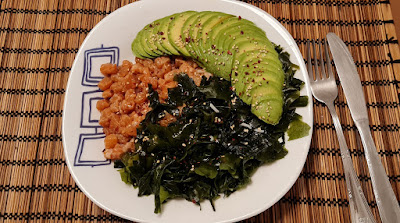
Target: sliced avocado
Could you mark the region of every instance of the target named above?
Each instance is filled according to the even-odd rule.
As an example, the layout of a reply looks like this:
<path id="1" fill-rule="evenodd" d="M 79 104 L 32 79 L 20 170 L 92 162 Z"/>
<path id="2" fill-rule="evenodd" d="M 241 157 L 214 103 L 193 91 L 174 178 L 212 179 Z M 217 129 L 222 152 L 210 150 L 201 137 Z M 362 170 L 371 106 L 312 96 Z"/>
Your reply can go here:
<path id="1" fill-rule="evenodd" d="M 254 23 L 248 20 L 243 19 L 236 17 L 231 17 L 215 25 L 210 32 L 209 31 L 206 40 L 206 42 L 204 46 L 205 49 L 209 49 L 213 48 L 212 46 L 219 37 L 223 36 L 223 32 L 220 31 L 223 30 L 227 28 L 228 27 L 235 27 L 243 25 L 248 24 L 254 25 Z"/>
<path id="2" fill-rule="evenodd" d="M 283 85 L 285 77 L 283 71 L 280 72 L 273 68 L 272 68 L 265 64 L 259 64 L 255 66 L 244 70 L 244 71 L 235 77 L 237 78 L 232 78 L 232 85 L 235 86 L 235 91 L 238 93 L 243 92 L 245 87 L 248 85 L 254 85 L 258 86 L 267 85 L 273 85 L 278 87 L 282 90 Z"/>
<path id="3" fill-rule="evenodd" d="M 166 21 L 169 22 L 168 19 L 169 19 L 168 16 L 158 20 L 158 22 L 153 30 L 153 32 L 151 36 L 152 38 L 152 42 L 158 50 L 162 52 L 164 56 L 165 55 L 171 55 L 171 52 L 164 48 L 161 44 L 161 39 L 163 35 L 167 35 L 161 30 L 163 28 L 164 24 Z"/>
<path id="4" fill-rule="evenodd" d="M 181 32 L 182 32 L 182 28 L 188 18 L 194 14 L 196 14 L 199 12 L 191 11 L 185 11 L 174 17 L 176 18 L 169 23 L 168 32 L 168 38 L 170 42 L 170 43 L 180 54 L 180 55 L 188 57 L 190 56 L 189 52 L 186 50 L 184 42 L 187 40 L 182 39 Z"/>
<path id="5" fill-rule="evenodd" d="M 223 35 L 223 38 L 218 38 L 215 43 L 218 49 L 219 48 L 223 48 L 223 46 L 231 45 L 232 42 L 240 42 L 239 38 L 242 37 L 246 38 L 250 41 L 250 38 L 259 38 L 263 39 L 266 38 L 265 32 L 256 26 L 251 24 L 247 24 L 245 21 L 247 20 L 239 20 L 238 23 L 233 26 L 230 26 L 225 28 L 221 30 L 221 34 Z"/>
<path id="6" fill-rule="evenodd" d="M 207 11 L 203 13 L 199 13 L 193 22 L 190 18 L 186 21 L 189 22 L 190 20 L 193 24 L 189 27 L 189 32 L 187 37 L 191 40 L 186 44 L 186 48 L 191 55 L 191 57 L 195 59 L 200 58 L 201 55 L 197 54 L 198 50 L 197 49 L 199 45 L 200 40 L 198 34 L 199 30 L 203 29 L 203 25 L 209 18 L 214 16 L 217 15 L 221 15 L 224 13 L 216 12 L 211 12 Z"/>
<path id="7" fill-rule="evenodd" d="M 154 30 L 156 26 L 156 24 L 159 24 L 159 20 L 157 20 L 145 26 L 143 32 L 140 37 L 139 42 L 143 47 L 142 46 L 143 49 L 146 53 L 154 58 L 155 57 L 161 56 L 163 53 L 157 49 L 157 48 L 154 43 L 153 29 Z"/>
<path id="8" fill-rule="evenodd" d="M 282 95 L 282 87 L 274 85 L 266 85 L 264 86 L 254 87 L 251 92 L 252 96 L 252 104 L 256 102 L 254 101 L 260 101 L 270 99 L 276 99 L 278 100 Z M 283 100 L 282 97 L 280 100 L 284 101 Z M 277 97 L 278 95 L 278 99 Z"/>
<path id="9" fill-rule="evenodd" d="M 231 17 L 216 25 L 213 28 L 209 34 L 205 43 L 202 50 L 203 52 L 203 58 L 206 64 L 204 64 L 207 71 L 225 79 L 230 80 L 231 71 L 232 67 L 232 59 L 233 61 L 235 50 L 228 48 L 218 48 L 214 43 L 220 38 L 225 38 L 223 30 L 233 27 L 236 27 L 246 25 L 252 25 L 253 23 L 247 20 L 242 19 L 237 17 Z"/>
<path id="10" fill-rule="evenodd" d="M 136 57 L 144 59 L 146 58 L 150 58 L 151 56 L 146 53 L 143 49 L 141 44 L 139 44 L 140 37 L 143 30 L 141 30 L 137 35 L 131 45 L 132 52 L 133 52 Z"/>
<path id="11" fill-rule="evenodd" d="M 198 41 L 198 45 L 196 45 L 193 49 L 198 56 L 197 60 L 201 63 L 200 65 L 205 68 L 206 61 L 208 61 L 204 54 L 208 53 L 207 52 L 205 48 L 206 41 L 209 35 L 209 31 L 210 33 L 213 29 L 215 25 L 216 26 L 221 23 L 230 18 L 234 16 L 232 15 L 231 15 L 223 13 L 217 13 L 212 16 L 205 21 L 201 29 L 198 29 L 196 37 Z"/>
<path id="12" fill-rule="evenodd" d="M 234 17 L 235 16 L 223 13 L 219 13 L 211 17 L 206 21 L 203 24 L 202 29 L 199 29 L 198 32 L 197 37 L 198 35 L 198 39 L 201 39 L 199 47 L 204 47 L 204 45 L 214 29 L 214 27 L 217 27 L 222 24 L 227 20 Z"/>
<path id="13" fill-rule="evenodd" d="M 154 42 L 157 48 L 161 51 L 166 55 L 179 55 L 179 53 L 170 43 L 168 39 L 168 30 L 169 24 L 174 18 L 176 14 L 165 17 L 159 21 L 160 24 L 156 26 L 157 27 L 153 30 Z"/>
<path id="14" fill-rule="evenodd" d="M 269 124 L 273 124 L 274 125 L 278 123 L 282 114 L 283 100 L 283 94 L 281 89 L 270 86 L 266 86 L 264 87 L 258 87 L 252 91 L 252 103 L 251 101 L 252 112 L 258 117 L 265 122 Z"/>
<path id="15" fill-rule="evenodd" d="M 269 64 L 277 69 L 278 69 L 282 68 L 282 64 L 279 59 L 279 57 L 275 50 L 272 51 L 268 50 L 253 50 L 242 54 L 236 58 L 237 63 L 238 63 L 242 66 L 239 66 L 239 72 L 241 68 L 250 67 L 251 65 L 255 65 L 257 63 L 264 63 Z M 238 70 L 234 70 L 232 71 L 236 71 Z"/>
<path id="16" fill-rule="evenodd" d="M 256 103 L 255 103 L 251 105 L 251 109 L 252 113 L 256 115 L 257 117 L 263 121 L 268 124 L 274 125 L 278 124 L 281 118 L 283 110 L 282 109 L 283 105 L 283 101 L 282 100 L 274 99 L 268 99 L 266 100 L 257 101 L 257 106 Z"/>
<path id="17" fill-rule="evenodd" d="M 253 68 L 257 66 L 258 65 L 267 65 L 270 69 L 281 70 L 282 68 L 282 64 L 276 56 L 272 54 L 267 53 L 263 54 L 258 54 L 260 56 L 255 56 L 256 54 L 252 54 L 252 52 L 250 52 L 248 58 L 240 59 L 238 59 L 240 65 L 236 67 L 232 71 L 232 73 L 244 73 L 246 69 Z"/>

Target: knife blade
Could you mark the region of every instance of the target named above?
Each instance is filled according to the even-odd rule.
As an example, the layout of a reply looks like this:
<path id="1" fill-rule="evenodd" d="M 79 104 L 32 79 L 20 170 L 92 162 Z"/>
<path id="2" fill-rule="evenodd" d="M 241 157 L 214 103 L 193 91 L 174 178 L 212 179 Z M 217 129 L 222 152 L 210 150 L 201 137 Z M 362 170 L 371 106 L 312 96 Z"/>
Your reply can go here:
<path id="1" fill-rule="evenodd" d="M 368 115 L 363 91 L 359 75 L 350 52 L 343 41 L 334 33 L 327 33 L 327 40 L 335 65 L 350 111 L 352 117 L 361 137 L 370 174 L 375 196 L 381 219 L 383 223 L 396 223 L 400 222 L 400 208 L 397 200 L 379 156 L 376 149 L 369 127 Z"/>

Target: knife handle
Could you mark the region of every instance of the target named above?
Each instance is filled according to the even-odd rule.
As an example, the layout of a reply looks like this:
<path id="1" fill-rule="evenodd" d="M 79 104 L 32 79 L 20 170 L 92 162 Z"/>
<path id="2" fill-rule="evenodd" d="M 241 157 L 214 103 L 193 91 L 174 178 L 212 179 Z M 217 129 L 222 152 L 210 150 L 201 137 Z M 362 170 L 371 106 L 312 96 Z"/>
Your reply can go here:
<path id="1" fill-rule="evenodd" d="M 351 157 L 347 145 L 340 122 L 340 121 L 335 109 L 334 104 L 326 103 L 327 106 L 331 114 L 337 135 L 340 148 L 345 178 L 348 193 L 349 197 L 349 201 L 350 211 L 352 223 L 375 223 L 375 219 L 370 209 L 367 201 L 363 192 L 357 175 L 355 171 Z"/>
<path id="2" fill-rule="evenodd" d="M 376 148 L 370 131 L 369 124 L 368 120 L 362 120 L 354 121 L 358 129 L 364 148 L 367 162 L 371 178 L 373 189 L 380 214 L 381 219 L 383 223 L 400 223 L 400 207 L 388 178 L 387 174 L 382 164 Z"/>

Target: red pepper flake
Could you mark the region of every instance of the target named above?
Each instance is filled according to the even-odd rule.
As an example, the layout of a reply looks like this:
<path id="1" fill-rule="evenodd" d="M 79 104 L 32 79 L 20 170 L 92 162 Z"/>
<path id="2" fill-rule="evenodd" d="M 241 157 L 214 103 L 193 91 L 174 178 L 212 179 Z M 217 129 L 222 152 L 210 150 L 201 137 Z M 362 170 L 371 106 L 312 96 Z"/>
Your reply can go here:
<path id="1" fill-rule="evenodd" d="M 196 203 L 195 199 L 192 199 L 192 203 L 196 204 L 197 202 Z"/>
<path id="2" fill-rule="evenodd" d="M 243 31 L 240 32 L 243 36 L 244 32 Z"/>
<path id="3" fill-rule="evenodd" d="M 186 37 L 188 38 L 185 38 L 185 42 L 189 43 L 190 41 L 190 37 Z"/>
<path id="4" fill-rule="evenodd" d="M 207 31 L 205 34 L 208 35 Z"/>
<path id="5" fill-rule="evenodd" d="M 258 63 L 261 63 L 260 59 L 259 61 L 258 59 Z"/>
<path id="6" fill-rule="evenodd" d="M 173 159 L 176 160 L 176 156 L 173 156 Z"/>
<path id="7" fill-rule="evenodd" d="M 246 70 L 245 75 L 249 75 L 249 71 L 248 73 Z"/>
<path id="8" fill-rule="evenodd" d="M 245 65 L 249 68 L 249 64 Z"/>
<path id="9" fill-rule="evenodd" d="M 163 35 L 165 34 L 161 31 L 160 33 L 159 31 L 159 35 Z"/>
<path id="10" fill-rule="evenodd" d="M 238 72 L 235 71 L 235 76 L 238 76 Z"/>
<path id="11" fill-rule="evenodd" d="M 256 73 L 256 71 L 253 71 L 253 73 Z"/>
<path id="12" fill-rule="evenodd" d="M 239 96 L 242 96 L 243 93 L 241 92 L 240 91 Z"/>
<path id="13" fill-rule="evenodd" d="M 173 20 L 174 18 L 175 17 L 170 17 L 170 20 Z"/>
<path id="14" fill-rule="evenodd" d="M 214 45 L 211 46 L 213 50 L 214 49 L 217 47 Z"/>
<path id="15" fill-rule="evenodd" d="M 254 83 L 255 81 L 253 78 L 252 82 Z"/>
<path id="16" fill-rule="evenodd" d="M 165 40 L 167 38 L 163 37 L 162 36 L 162 40 Z"/>
<path id="17" fill-rule="evenodd" d="M 148 26 L 151 28 L 154 26 L 151 24 Z"/>
<path id="18" fill-rule="evenodd" d="M 264 77 L 263 80 L 266 80 Z"/>
<path id="19" fill-rule="evenodd" d="M 235 141 L 237 139 L 233 138 L 232 137 L 232 141 Z"/>
<path id="20" fill-rule="evenodd" d="M 240 20 L 243 18 L 240 16 L 237 18 Z"/>
<path id="21" fill-rule="evenodd" d="M 232 54 L 229 49 L 227 52 L 228 55 L 232 55 Z"/>

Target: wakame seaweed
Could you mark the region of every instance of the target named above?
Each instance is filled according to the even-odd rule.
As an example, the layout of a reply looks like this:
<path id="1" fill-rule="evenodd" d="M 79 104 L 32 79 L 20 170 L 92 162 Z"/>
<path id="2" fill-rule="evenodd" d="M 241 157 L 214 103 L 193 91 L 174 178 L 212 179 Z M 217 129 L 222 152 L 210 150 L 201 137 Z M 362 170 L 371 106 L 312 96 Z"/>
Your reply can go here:
<path id="1" fill-rule="evenodd" d="M 226 196 L 247 185 L 253 172 L 261 165 L 283 158 L 287 153 L 284 144 L 284 134 L 288 129 L 291 122 L 300 120 L 300 116 L 295 113 L 295 108 L 307 105 L 308 98 L 300 96 L 299 90 L 304 85 L 302 81 L 293 77 L 297 66 L 289 62 L 289 55 L 277 46 L 285 73 L 284 102 L 283 114 L 280 122 L 274 126 L 265 123 L 252 114 L 250 106 L 244 103 L 232 90 L 229 82 L 216 77 L 212 77 L 208 79 L 203 78 L 200 86 L 195 86 L 194 81 L 184 74 L 178 75 L 174 78 L 178 83 L 177 87 L 169 90 L 169 97 L 166 103 L 159 103 L 158 94 L 149 87 L 149 99 L 152 110 L 148 113 L 139 128 L 135 142 L 136 152 L 125 154 L 120 161 L 115 161 L 115 167 L 120 169 L 121 179 L 139 189 L 138 196 L 154 194 L 155 198 L 155 213 L 161 213 L 161 204 L 172 198 L 183 198 L 199 205 L 202 200 L 209 200 L 214 209 L 213 201 L 222 194 Z M 168 113 L 174 115 L 178 120 L 166 127 L 160 126 L 159 121 Z M 177 108 L 183 106 L 182 112 Z"/>

